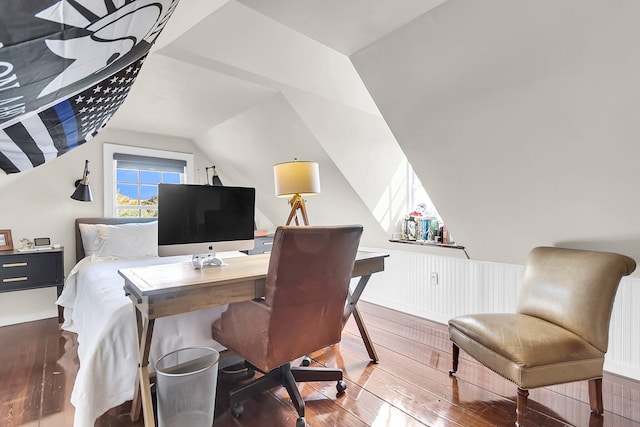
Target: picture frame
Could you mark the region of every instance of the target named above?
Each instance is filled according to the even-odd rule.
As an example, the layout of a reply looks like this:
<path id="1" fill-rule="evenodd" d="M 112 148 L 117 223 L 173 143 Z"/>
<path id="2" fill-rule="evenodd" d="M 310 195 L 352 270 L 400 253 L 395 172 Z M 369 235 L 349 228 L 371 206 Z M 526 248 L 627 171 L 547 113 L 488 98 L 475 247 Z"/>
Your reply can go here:
<path id="1" fill-rule="evenodd" d="M 12 239 L 11 230 L 0 230 L 0 251 L 9 251 L 13 250 L 13 243 Z"/>

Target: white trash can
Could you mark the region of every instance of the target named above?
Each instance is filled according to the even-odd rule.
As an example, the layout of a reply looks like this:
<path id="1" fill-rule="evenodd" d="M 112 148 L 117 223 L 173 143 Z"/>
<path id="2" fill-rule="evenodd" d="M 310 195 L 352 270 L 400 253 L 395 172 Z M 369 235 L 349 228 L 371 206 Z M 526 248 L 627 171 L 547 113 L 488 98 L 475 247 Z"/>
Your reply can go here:
<path id="1" fill-rule="evenodd" d="M 158 416 L 158 427 L 211 427 L 213 423 L 218 370 L 219 354 L 215 349 L 204 347 L 192 347 L 177 350 L 167 354 L 159 359 L 156 364 L 156 385 Z"/>

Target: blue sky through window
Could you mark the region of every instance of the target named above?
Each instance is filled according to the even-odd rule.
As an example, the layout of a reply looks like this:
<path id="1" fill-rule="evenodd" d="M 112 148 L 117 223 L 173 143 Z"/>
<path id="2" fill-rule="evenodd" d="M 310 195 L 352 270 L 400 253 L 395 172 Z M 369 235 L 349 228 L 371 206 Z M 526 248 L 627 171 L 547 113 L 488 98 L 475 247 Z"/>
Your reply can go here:
<path id="1" fill-rule="evenodd" d="M 164 172 L 163 175 L 162 182 L 165 183 L 175 184 L 179 184 L 181 183 L 180 179 L 180 175 L 179 173 L 171 172 Z"/>
<path id="2" fill-rule="evenodd" d="M 117 189 L 118 193 L 136 201 L 140 196 L 140 200 L 148 200 L 158 194 L 158 189 L 157 184 L 162 183 L 181 184 L 181 174 L 173 172 L 152 171 L 125 169 L 117 169 L 116 172 Z"/>
<path id="3" fill-rule="evenodd" d="M 119 194 L 126 196 L 132 199 L 137 199 L 138 197 L 138 185 L 136 184 L 128 184 L 118 183 L 117 186 L 117 190 Z"/>
<path id="4" fill-rule="evenodd" d="M 140 171 L 140 183 L 143 184 L 159 184 L 161 181 L 161 172 L 159 171 Z"/>
<path id="5" fill-rule="evenodd" d="M 157 196 L 158 192 L 158 186 L 156 185 L 141 185 L 140 188 L 140 192 L 141 200 L 148 200 L 154 196 Z"/>
<path id="6" fill-rule="evenodd" d="M 116 181 L 119 182 L 130 182 L 137 183 L 138 181 L 138 171 L 136 170 L 124 169 L 117 169 L 116 172 Z"/>

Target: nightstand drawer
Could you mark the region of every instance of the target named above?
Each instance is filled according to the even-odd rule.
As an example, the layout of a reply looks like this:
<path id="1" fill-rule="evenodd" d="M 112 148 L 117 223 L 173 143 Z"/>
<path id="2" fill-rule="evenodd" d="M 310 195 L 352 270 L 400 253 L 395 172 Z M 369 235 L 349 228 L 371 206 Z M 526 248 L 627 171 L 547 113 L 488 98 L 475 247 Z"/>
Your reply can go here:
<path id="1" fill-rule="evenodd" d="M 51 286 L 62 286 L 63 282 L 62 251 L 53 251 L 51 252 L 38 252 L 20 253 L 0 256 L 0 292 Z"/>

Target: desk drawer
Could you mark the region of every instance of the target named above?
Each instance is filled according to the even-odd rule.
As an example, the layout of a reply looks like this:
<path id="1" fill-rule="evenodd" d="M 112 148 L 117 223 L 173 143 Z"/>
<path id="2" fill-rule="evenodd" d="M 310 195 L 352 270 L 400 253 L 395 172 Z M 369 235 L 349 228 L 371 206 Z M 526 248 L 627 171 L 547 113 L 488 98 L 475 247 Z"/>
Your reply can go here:
<path id="1" fill-rule="evenodd" d="M 273 236 L 266 236 L 262 237 L 256 237 L 254 240 L 254 249 L 250 250 L 248 254 L 257 254 L 270 253 L 273 243 Z"/>

